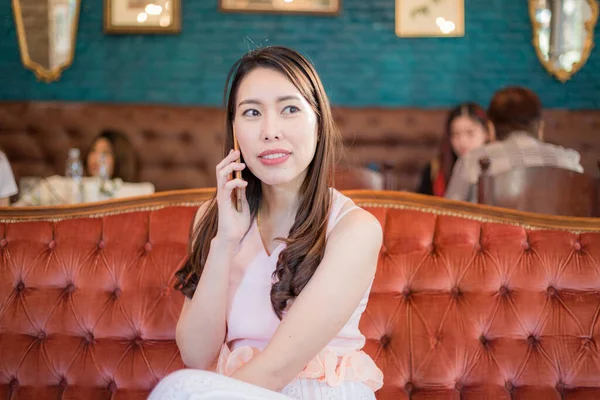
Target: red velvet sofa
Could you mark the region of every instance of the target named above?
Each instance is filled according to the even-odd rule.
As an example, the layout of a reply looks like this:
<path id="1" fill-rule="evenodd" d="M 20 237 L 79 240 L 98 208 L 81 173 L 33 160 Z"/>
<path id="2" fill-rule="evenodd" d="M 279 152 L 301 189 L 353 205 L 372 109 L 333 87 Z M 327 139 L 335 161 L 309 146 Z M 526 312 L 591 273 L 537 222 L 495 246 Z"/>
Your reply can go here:
<path id="1" fill-rule="evenodd" d="M 360 323 L 367 340 L 365 349 L 384 372 L 385 385 L 376 395 L 381 399 L 600 399 L 600 219 L 574 219 L 523 213 L 398 192 L 348 191 L 355 201 L 380 219 L 385 235 L 369 305 Z M 212 193 L 210 189 L 158 193 L 151 196 L 70 207 L 0 210 L 0 399 L 143 399 L 165 374 L 184 367 L 174 341 L 175 325 L 184 297 L 173 289 L 173 274 L 186 259 L 190 226 L 197 207 Z"/>

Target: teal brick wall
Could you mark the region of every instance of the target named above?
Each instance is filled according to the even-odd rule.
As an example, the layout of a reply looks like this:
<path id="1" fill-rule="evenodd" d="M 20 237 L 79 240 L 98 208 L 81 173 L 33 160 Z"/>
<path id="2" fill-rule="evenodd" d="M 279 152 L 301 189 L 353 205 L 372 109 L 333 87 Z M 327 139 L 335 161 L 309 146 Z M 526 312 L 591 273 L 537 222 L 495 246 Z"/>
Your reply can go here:
<path id="1" fill-rule="evenodd" d="M 343 0 L 343 12 L 338 17 L 221 13 L 217 11 L 216 0 L 183 0 L 184 13 L 182 34 L 175 36 L 130 35 L 108 36 L 102 33 L 102 0 L 83 0 L 74 63 L 57 83 L 48 84 L 37 82 L 33 74 L 23 69 L 20 60 L 10 0 L 0 1 L 0 100 L 36 99 L 41 100 L 171 103 L 176 104 L 220 105 L 222 98 L 222 89 L 228 68 L 243 53 L 253 46 L 245 37 L 261 45 L 279 44 L 295 47 L 310 57 L 317 66 L 333 103 L 342 106 L 425 107 L 447 107 L 465 99 L 487 104 L 492 93 L 500 87 L 511 84 L 527 85 L 540 94 L 545 106 L 576 109 L 600 109 L 600 49 L 594 49 L 588 63 L 571 81 L 563 84 L 548 75 L 538 61 L 531 43 L 531 31 L 526 0 L 466 0 L 466 34 L 465 38 L 401 39 L 394 35 L 394 0 Z M 596 27 L 595 40 L 600 44 L 600 27 Z"/>

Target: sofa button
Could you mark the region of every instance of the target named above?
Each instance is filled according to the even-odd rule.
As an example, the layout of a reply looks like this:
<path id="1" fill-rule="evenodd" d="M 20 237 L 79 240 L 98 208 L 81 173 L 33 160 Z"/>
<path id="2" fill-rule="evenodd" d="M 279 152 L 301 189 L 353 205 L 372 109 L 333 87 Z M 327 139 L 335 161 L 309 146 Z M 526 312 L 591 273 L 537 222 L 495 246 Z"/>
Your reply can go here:
<path id="1" fill-rule="evenodd" d="M 461 292 L 459 288 L 458 287 L 454 287 L 451 289 L 451 293 L 452 297 L 456 298 L 460 296 L 461 294 Z"/>
<path id="2" fill-rule="evenodd" d="M 67 387 L 67 382 L 65 378 L 62 378 L 59 383 L 59 385 L 58 383 L 59 388 L 64 389 Z"/>
<path id="3" fill-rule="evenodd" d="M 113 294 L 112 292 L 114 298 L 119 298 L 122 292 L 120 288 L 116 288 L 113 292 Z"/>
<path id="4" fill-rule="evenodd" d="M 38 341 L 43 341 L 45 340 L 47 336 L 45 332 L 44 331 L 40 331 L 37 336 Z"/>
<path id="5" fill-rule="evenodd" d="M 579 242 L 575 242 L 574 245 L 574 249 L 577 251 L 581 251 L 582 247 L 580 243 Z"/>
<path id="6" fill-rule="evenodd" d="M 117 386 L 115 382 L 113 381 L 111 381 L 108 386 L 109 391 L 114 392 L 116 392 L 117 388 Z"/>
<path id="7" fill-rule="evenodd" d="M 10 387 L 11 391 L 12 391 L 16 390 L 19 385 L 18 379 L 14 378 L 10 381 Z"/>
<path id="8" fill-rule="evenodd" d="M 522 248 L 526 251 L 530 250 L 530 246 L 529 242 L 525 242 L 522 244 Z"/>
<path id="9" fill-rule="evenodd" d="M 65 288 L 65 293 L 69 293 L 69 294 L 74 292 L 75 291 L 75 287 L 73 283 L 69 283 Z"/>
<path id="10" fill-rule="evenodd" d="M 506 390 L 510 392 L 511 391 L 514 389 L 514 386 L 512 382 L 509 381 L 505 383 L 505 386 Z"/>
<path id="11" fill-rule="evenodd" d="M 19 282 L 16 287 L 16 291 L 19 292 L 23 292 L 25 290 L 25 286 L 23 282 Z"/>
<path id="12" fill-rule="evenodd" d="M 537 338 L 536 338 L 532 335 L 530 335 L 527 340 L 530 346 L 535 346 L 538 342 Z"/>
<path id="13" fill-rule="evenodd" d="M 563 382 L 558 382 L 556 385 L 556 389 L 557 391 L 562 393 L 563 391 L 564 393 L 565 386 Z"/>
<path id="14" fill-rule="evenodd" d="M 150 252 L 152 249 L 152 244 L 149 242 L 148 242 L 144 245 L 144 249 L 146 252 Z"/>
<path id="15" fill-rule="evenodd" d="M 405 298 L 409 298 L 411 296 L 412 292 L 408 287 L 405 287 L 402 292 L 402 293 Z"/>
<path id="16" fill-rule="evenodd" d="M 100 242 L 98 244 L 98 248 L 100 249 L 104 249 L 105 247 L 105 242 L 104 240 L 100 240 Z"/>
<path id="17" fill-rule="evenodd" d="M 405 385 L 405 390 L 409 393 L 413 392 L 414 386 L 411 382 L 407 382 Z"/>
<path id="18" fill-rule="evenodd" d="M 556 296 L 557 292 L 557 291 L 554 287 L 550 286 L 547 290 L 547 294 L 550 296 Z"/>
<path id="19" fill-rule="evenodd" d="M 480 253 L 478 252 L 482 252 L 482 247 L 478 242 L 474 247 L 474 251 Z"/>
<path id="20" fill-rule="evenodd" d="M 143 344 L 143 339 L 141 337 L 137 337 L 134 339 L 134 343 L 137 347 L 141 347 Z"/>
<path id="21" fill-rule="evenodd" d="M 7 241 L 5 238 L 1 238 L 3 239 L 0 239 L 0 248 L 2 248 L 6 247 L 8 242 Z"/>
<path id="22" fill-rule="evenodd" d="M 486 337 L 482 334 L 479 338 L 480 343 L 484 346 L 485 346 L 489 343 Z"/>
<path id="23" fill-rule="evenodd" d="M 385 335 L 380 338 L 380 342 L 383 348 L 385 348 L 389 346 L 390 342 L 391 341 L 389 336 L 387 335 Z"/>
<path id="24" fill-rule="evenodd" d="M 434 253 L 435 251 L 435 246 L 433 243 L 431 244 L 427 247 L 427 251 L 430 253 Z"/>
<path id="25" fill-rule="evenodd" d="M 48 244 L 48 248 L 51 250 L 53 250 L 56 246 L 56 242 L 55 240 L 51 240 Z"/>
<path id="26" fill-rule="evenodd" d="M 501 286 L 499 290 L 499 294 L 502 296 L 504 296 L 508 295 L 509 291 L 507 287 L 505 286 Z"/>
<path id="27" fill-rule="evenodd" d="M 94 342 L 94 338 L 92 333 L 91 332 L 87 332 L 85 336 L 85 340 L 88 344 L 92 344 Z"/>
<path id="28" fill-rule="evenodd" d="M 463 390 L 464 386 L 464 384 L 463 383 L 459 381 L 460 382 L 456 382 L 455 387 L 456 390 L 460 392 L 461 391 Z"/>

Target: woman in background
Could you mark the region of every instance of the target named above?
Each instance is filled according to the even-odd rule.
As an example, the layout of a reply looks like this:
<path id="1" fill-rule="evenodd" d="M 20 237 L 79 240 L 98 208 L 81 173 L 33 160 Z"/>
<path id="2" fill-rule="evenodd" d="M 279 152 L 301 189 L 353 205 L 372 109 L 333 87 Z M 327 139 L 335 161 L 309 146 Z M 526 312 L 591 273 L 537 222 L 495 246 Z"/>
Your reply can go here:
<path id="1" fill-rule="evenodd" d="M 85 176 L 82 182 L 82 193 L 75 195 L 70 178 L 60 175 L 54 175 L 40 179 L 38 183 L 29 190 L 23 192 L 21 197 L 13 206 L 47 206 L 99 201 L 116 198 L 146 195 L 155 193 L 155 186 L 149 182 L 137 182 L 137 158 L 132 146 L 126 136 L 118 132 L 110 130 L 103 130 L 93 141 L 82 161 L 85 171 Z"/>
<path id="2" fill-rule="evenodd" d="M 125 182 L 135 182 L 137 178 L 137 158 L 132 146 L 127 137 L 119 132 L 111 130 L 105 130 L 98 135 L 93 141 L 88 153 L 84 159 L 87 175 L 92 176 L 100 176 L 103 174 L 101 161 L 104 156 L 105 178 L 110 179 L 119 178 Z"/>
<path id="3" fill-rule="evenodd" d="M 0 150 L 0 206 L 9 206 L 9 198 L 17 193 L 18 189 L 14 178 L 10 164 L 5 154 Z"/>
<path id="4" fill-rule="evenodd" d="M 452 109 L 448 115 L 440 153 L 436 158 L 431 161 L 423 171 L 418 193 L 443 197 L 454 166 L 458 158 L 483 145 L 491 139 L 487 127 L 487 119 L 485 111 L 477 104 L 469 102 L 458 105 Z"/>

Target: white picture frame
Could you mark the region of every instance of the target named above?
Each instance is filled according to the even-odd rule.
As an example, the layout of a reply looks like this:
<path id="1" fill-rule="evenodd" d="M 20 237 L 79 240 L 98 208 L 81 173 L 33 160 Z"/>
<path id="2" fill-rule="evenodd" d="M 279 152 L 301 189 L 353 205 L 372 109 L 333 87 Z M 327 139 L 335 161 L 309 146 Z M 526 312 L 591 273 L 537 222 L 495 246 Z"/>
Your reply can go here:
<path id="1" fill-rule="evenodd" d="M 339 14 L 341 10 L 341 4 L 342 0 L 296 0 L 292 1 L 286 0 L 219 0 L 219 10 L 223 12 L 262 13 L 278 13 L 319 15 L 329 15 L 334 16 Z"/>
<path id="2" fill-rule="evenodd" d="M 108 34 L 178 34 L 181 30 L 182 19 L 181 6 L 181 0 L 156 0 L 152 2 L 141 0 L 104 0 L 104 32 Z"/>
<path id="3" fill-rule="evenodd" d="M 395 19 L 395 32 L 398 37 L 463 37 L 465 34 L 464 0 L 396 0 Z"/>

